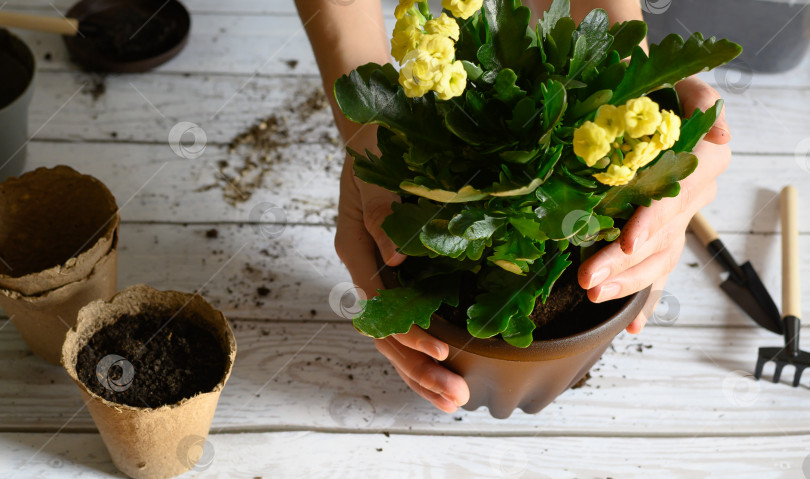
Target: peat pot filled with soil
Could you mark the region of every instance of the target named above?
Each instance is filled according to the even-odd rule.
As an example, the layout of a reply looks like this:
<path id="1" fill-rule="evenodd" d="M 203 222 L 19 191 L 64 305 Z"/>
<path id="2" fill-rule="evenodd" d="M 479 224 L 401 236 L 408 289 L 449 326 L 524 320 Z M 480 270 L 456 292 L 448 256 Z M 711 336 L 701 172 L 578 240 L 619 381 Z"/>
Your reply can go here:
<path id="1" fill-rule="evenodd" d="M 115 199 L 105 185 L 91 176 L 81 174 L 66 166 L 41 168 L 18 177 L 9 178 L 0 185 L 0 304 L 36 356 L 58 365 L 65 333 L 75 322 L 79 309 L 91 301 L 110 298 L 117 290 L 117 238 L 119 215 Z"/>
<path id="2" fill-rule="evenodd" d="M 144 285 L 136 285 L 122 291 L 108 301 L 95 301 L 80 310 L 76 327 L 68 332 L 62 352 L 62 362 L 69 375 L 77 384 L 116 467 L 133 478 L 166 478 L 173 477 L 213 458 L 206 439 L 220 394 L 231 372 L 236 352 L 236 345 L 233 333 L 226 319 L 200 296 L 170 291 L 160 291 Z"/>

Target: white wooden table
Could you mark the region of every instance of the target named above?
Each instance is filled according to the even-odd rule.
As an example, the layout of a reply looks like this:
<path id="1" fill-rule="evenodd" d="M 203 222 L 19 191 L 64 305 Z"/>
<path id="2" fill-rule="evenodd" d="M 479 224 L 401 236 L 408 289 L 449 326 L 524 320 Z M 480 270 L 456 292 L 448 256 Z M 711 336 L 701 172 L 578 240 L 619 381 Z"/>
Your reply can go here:
<path id="1" fill-rule="evenodd" d="M 751 380 L 756 348 L 779 343 L 781 339 L 755 327 L 718 289 L 721 270 L 692 238 L 667 288 L 674 302 L 637 337 L 621 334 L 592 372 L 586 387 L 567 392 L 538 416 L 517 412 L 508 420 L 493 420 L 485 410 L 442 414 L 408 390 L 371 344 L 331 310 L 327 299 L 334 285 L 350 279 L 332 249 L 341 155 L 329 111 L 320 110 L 303 119 L 292 110 L 320 87 L 315 62 L 291 0 L 187 0 L 193 15 L 192 39 L 181 56 L 150 74 L 94 78 L 69 63 L 59 37 L 23 32 L 40 63 L 30 121 L 29 167 L 67 164 L 101 179 L 111 188 L 121 206 L 120 287 L 143 282 L 159 288 L 200 291 L 233 321 L 239 347 L 237 362 L 214 419 L 209 443 L 215 453 L 213 463 L 183 477 L 293 478 L 640 477 L 807 478 L 810 473 L 810 374 L 799 388 Z M 798 186 L 806 206 L 810 195 L 810 58 L 794 71 L 778 75 L 709 74 L 704 77 L 725 95 L 735 160 L 720 180 L 718 199 L 704 211 L 738 259 L 750 259 L 779 303 L 778 190 L 788 182 Z M 76 389 L 62 370 L 33 357 L 12 325 L 0 322 L 0 477 L 111 477 L 117 474 Z M 286 120 L 291 138 L 259 191 L 248 201 L 233 207 L 224 202 L 220 188 L 204 189 L 217 181 L 217 161 L 239 162 L 225 147 L 232 137 L 273 112 Z M 199 159 L 177 157 L 166 143 L 171 128 L 180 121 L 194 122 L 207 132 L 207 149 Z M 69 6 L 71 0 L 8 0 L 4 9 L 52 14 Z M 805 298 L 810 296 L 810 206 L 800 220 Z M 256 225 L 256 209 L 275 204 L 277 224 Z M 101 80 L 107 90 L 95 99 L 89 92 Z"/>

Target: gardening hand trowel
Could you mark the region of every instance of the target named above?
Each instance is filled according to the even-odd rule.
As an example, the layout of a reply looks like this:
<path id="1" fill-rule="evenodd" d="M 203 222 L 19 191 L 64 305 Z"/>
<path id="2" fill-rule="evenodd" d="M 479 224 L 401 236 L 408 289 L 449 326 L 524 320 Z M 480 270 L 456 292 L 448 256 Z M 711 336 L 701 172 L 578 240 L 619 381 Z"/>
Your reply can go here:
<path id="1" fill-rule="evenodd" d="M 728 251 L 716 232 L 701 214 L 697 213 L 690 222 L 690 228 L 716 260 L 728 271 L 729 277 L 720 285 L 726 294 L 748 314 L 757 324 L 777 334 L 782 334 L 782 324 L 779 311 L 770 295 L 749 261 L 740 266 Z"/>
<path id="2" fill-rule="evenodd" d="M 803 371 L 810 366 L 810 353 L 800 350 L 800 332 L 801 322 L 799 318 L 801 314 L 799 274 L 798 221 L 797 217 L 798 201 L 798 194 L 795 187 L 789 186 L 783 189 L 781 198 L 782 238 L 782 294 L 784 343 L 784 347 L 763 347 L 759 349 L 758 357 L 754 376 L 757 380 L 761 377 L 764 364 L 769 361 L 775 361 L 775 368 L 773 378 L 774 384 L 779 381 L 784 366 L 792 365 L 796 368 L 792 386 L 798 386 Z"/>

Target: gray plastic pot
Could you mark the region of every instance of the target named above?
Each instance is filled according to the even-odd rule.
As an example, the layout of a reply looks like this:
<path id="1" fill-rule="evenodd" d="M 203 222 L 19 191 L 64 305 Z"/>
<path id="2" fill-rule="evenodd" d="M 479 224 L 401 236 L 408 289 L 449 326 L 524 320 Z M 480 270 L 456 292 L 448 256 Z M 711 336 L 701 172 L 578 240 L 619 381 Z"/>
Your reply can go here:
<path id="1" fill-rule="evenodd" d="M 33 54 L 24 42 L 4 29 L 0 29 L 0 72 L 2 72 L 2 80 L 0 84 L 0 181 L 12 176 L 17 176 L 24 171 L 26 156 L 28 113 L 28 109 L 33 95 L 36 64 Z"/>
<path id="2" fill-rule="evenodd" d="M 579 381 L 599 359 L 615 337 L 628 326 L 640 313 L 651 292 L 650 287 L 627 298 L 589 307 L 588 314 L 604 314 L 604 320 L 585 330 L 554 339 L 536 340 L 527 348 L 517 348 L 498 338 L 480 339 L 472 337 L 467 330 L 434 315 L 427 333 L 449 344 L 449 358 L 441 363 L 463 377 L 470 388 L 470 399 L 462 408 L 472 411 L 485 405 L 493 417 L 500 419 L 508 418 L 517 407 L 530 414 L 539 412 L 557 397 Z"/>
<path id="3" fill-rule="evenodd" d="M 743 53 L 728 66 L 741 70 L 768 72 L 786 71 L 794 67 L 802 60 L 810 45 L 810 8 L 806 8 L 810 0 L 643 0 L 644 18 L 649 27 L 649 40 L 656 44 L 667 34 L 674 32 L 686 37 L 695 32 L 700 32 L 706 37 L 726 38 L 743 46 Z"/>

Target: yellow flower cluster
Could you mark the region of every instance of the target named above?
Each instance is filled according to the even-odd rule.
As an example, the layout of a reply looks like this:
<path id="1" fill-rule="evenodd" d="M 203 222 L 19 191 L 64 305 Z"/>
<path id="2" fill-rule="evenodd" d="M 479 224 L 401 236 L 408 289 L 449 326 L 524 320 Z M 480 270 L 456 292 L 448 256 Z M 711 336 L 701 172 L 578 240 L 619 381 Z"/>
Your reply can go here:
<path id="1" fill-rule="evenodd" d="M 661 111 L 658 104 L 648 97 L 640 97 L 629 101 L 623 106 L 604 105 L 599 108 L 595 120 L 583 123 L 574 133 L 573 145 L 575 154 L 579 157 L 590 167 L 605 168 L 602 172 L 592 175 L 601 183 L 612 186 L 623 185 L 632 180 L 637 170 L 645 166 L 655 159 L 661 152 L 670 148 L 676 143 L 680 135 L 681 120 L 675 113 L 665 110 Z"/>
<path id="2" fill-rule="evenodd" d="M 455 54 L 455 42 L 459 37 L 459 26 L 455 19 L 443 13 L 440 17 L 427 20 L 416 8 L 414 0 L 401 0 L 395 11 L 397 20 L 391 42 L 391 54 L 401 65 L 399 82 L 408 97 L 420 97 L 432 90 L 436 92 L 439 99 L 446 100 L 459 96 L 463 93 L 466 86 L 467 75 L 462 63 L 454 60 Z M 481 1 L 459 1 L 447 2 L 458 6 L 478 3 L 480 8 Z M 445 6 L 455 14 L 457 11 Z"/>
<path id="3" fill-rule="evenodd" d="M 476 11 L 480 10 L 483 4 L 483 0 L 442 0 L 442 6 L 453 14 L 454 17 L 461 19 L 466 19 L 473 15 Z"/>

